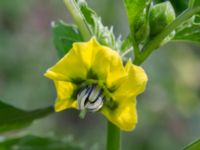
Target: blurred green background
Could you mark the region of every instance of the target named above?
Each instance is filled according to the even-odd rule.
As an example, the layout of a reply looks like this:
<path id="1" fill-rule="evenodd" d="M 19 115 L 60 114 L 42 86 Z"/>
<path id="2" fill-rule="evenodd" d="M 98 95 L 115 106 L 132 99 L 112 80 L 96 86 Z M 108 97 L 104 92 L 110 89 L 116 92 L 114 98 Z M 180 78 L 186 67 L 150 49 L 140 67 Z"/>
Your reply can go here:
<path id="1" fill-rule="evenodd" d="M 123 141 L 122 148 L 126 150 L 174 150 L 181 149 L 182 147 L 200 136 L 200 46 L 195 44 L 181 42 L 177 43 L 171 42 L 162 48 L 154 52 L 147 61 L 143 65 L 149 77 L 149 81 L 147 89 L 145 93 L 138 97 L 138 108 L 139 122 L 137 127 L 134 132 L 126 133 L 122 133 Z M 0 98 L 13 105 L 26 110 L 32 110 L 38 108 L 42 108 L 53 104 L 56 96 L 55 90 L 52 81 L 43 77 L 43 73 L 58 60 L 52 40 L 51 22 L 61 19 L 69 23 L 73 23 L 62 1 L 63 0 L 50 0 L 46 1 L 36 0 L 0 0 Z M 68 110 L 60 113 L 56 113 L 45 118 L 36 121 L 29 127 L 21 131 L 10 132 L 0 136 L 1 138 L 6 137 L 18 136 L 28 134 L 44 136 L 51 136 L 64 137 L 74 142 L 83 146 L 85 150 L 101 150 L 105 148 L 106 134 L 106 122 L 105 118 L 98 114 L 88 114 L 85 120 L 79 119 L 77 110 Z M 128 33 L 128 25 L 122 1 L 120 0 L 88 0 L 89 5 L 96 10 L 98 14 L 102 16 L 103 23 L 109 26 L 113 24 L 116 35 L 121 34 L 124 38 Z M 176 2 L 177 14 L 185 7 L 185 3 L 179 3 L 180 0 Z"/>

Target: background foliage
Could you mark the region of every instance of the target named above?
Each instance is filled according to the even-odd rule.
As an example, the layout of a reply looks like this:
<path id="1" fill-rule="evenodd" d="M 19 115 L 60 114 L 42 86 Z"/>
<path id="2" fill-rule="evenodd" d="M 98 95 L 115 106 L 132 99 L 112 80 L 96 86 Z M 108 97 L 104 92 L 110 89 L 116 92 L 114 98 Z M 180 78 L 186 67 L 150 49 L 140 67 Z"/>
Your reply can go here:
<path id="1" fill-rule="evenodd" d="M 135 131 L 131 133 L 123 133 L 123 149 L 132 149 L 147 150 L 160 149 L 164 150 L 175 149 L 180 149 L 189 142 L 199 137 L 200 133 L 200 119 L 198 119 L 200 115 L 200 80 L 199 76 L 200 72 L 200 56 L 199 45 L 180 42 L 176 43 L 171 42 L 162 48 L 156 51 L 143 65 L 149 77 L 149 83 L 146 92 L 138 98 L 138 105 L 139 123 Z M 72 22 L 64 6 L 62 1 L 57 1 L 51 0 L 47 1 L 33 0 L 35 1 L 25 0 L 17 0 L 13 1 L 9 0 L 0 0 L 0 96 L 5 102 L 26 110 L 32 110 L 42 108 L 53 104 L 56 95 L 52 82 L 42 76 L 48 67 L 53 65 L 57 60 L 56 52 L 53 43 L 51 25 L 51 21 L 61 19 L 67 22 Z M 19 132 L 15 131 L 4 133 L 0 133 L 0 140 L 14 136 L 20 137 L 26 134 L 34 135 L 25 138 L 27 141 L 21 143 L 22 147 L 31 141 L 35 141 L 36 136 L 44 137 L 43 141 L 56 141 L 58 137 L 76 144 L 71 149 L 80 147 L 84 149 L 99 150 L 105 146 L 105 119 L 101 116 L 97 114 L 88 114 L 85 120 L 78 119 L 78 112 L 74 110 L 70 110 L 59 113 L 53 114 L 43 119 L 35 121 L 31 126 Z M 121 32 L 123 37 L 126 37 L 128 32 L 128 24 L 122 1 L 118 0 L 88 0 L 88 2 L 102 17 L 103 23 L 109 26 L 113 24 L 116 27 L 114 31 L 117 36 Z M 175 5 L 177 14 L 186 7 L 184 0 L 180 0 L 173 3 Z M 51 139 L 46 139 L 46 137 L 51 137 Z"/>

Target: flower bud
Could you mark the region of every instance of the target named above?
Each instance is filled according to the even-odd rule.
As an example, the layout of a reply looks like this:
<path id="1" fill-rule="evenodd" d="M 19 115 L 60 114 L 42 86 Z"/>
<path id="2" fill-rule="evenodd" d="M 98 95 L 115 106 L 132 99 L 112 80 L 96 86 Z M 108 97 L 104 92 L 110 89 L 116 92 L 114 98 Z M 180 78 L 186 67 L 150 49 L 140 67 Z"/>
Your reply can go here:
<path id="1" fill-rule="evenodd" d="M 161 32 L 165 27 L 175 20 L 175 12 L 173 7 L 169 1 L 165 2 L 162 3 L 158 4 L 157 4 L 152 7 L 150 11 L 149 21 L 150 25 L 150 37 L 155 36 Z"/>

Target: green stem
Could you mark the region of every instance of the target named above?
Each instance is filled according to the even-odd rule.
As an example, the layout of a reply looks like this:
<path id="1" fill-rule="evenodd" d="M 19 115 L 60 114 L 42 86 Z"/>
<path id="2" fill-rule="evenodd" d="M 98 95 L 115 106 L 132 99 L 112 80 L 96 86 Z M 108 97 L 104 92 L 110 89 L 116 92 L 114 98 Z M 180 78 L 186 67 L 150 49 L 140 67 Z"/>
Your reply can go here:
<path id="1" fill-rule="evenodd" d="M 153 39 L 146 44 L 148 45 L 145 45 L 141 52 L 140 57 L 139 59 L 135 59 L 134 62 L 135 64 L 139 65 L 145 61 L 143 60 L 147 60 L 146 59 L 154 50 L 158 48 L 160 43 L 174 30 L 185 21 L 191 17 L 195 14 L 199 12 L 200 12 L 200 7 L 195 7 L 197 8 L 189 9 L 188 9 L 185 11 L 180 15 L 169 25 L 157 36 Z"/>
<path id="2" fill-rule="evenodd" d="M 120 150 L 120 129 L 114 125 L 110 122 L 108 120 L 107 131 L 107 150 Z"/>
<path id="3" fill-rule="evenodd" d="M 138 45 L 136 41 L 134 40 L 136 39 L 132 39 L 132 41 L 134 49 L 133 48 L 134 52 L 134 56 L 135 58 L 133 59 L 138 60 L 140 59 L 140 50 Z"/>
<path id="4" fill-rule="evenodd" d="M 92 36 L 89 29 L 88 28 L 84 20 L 84 18 L 82 14 L 81 15 L 80 10 L 74 0 L 64 0 L 64 2 L 68 10 L 73 18 L 79 29 L 85 41 L 88 41 L 91 37 Z"/>

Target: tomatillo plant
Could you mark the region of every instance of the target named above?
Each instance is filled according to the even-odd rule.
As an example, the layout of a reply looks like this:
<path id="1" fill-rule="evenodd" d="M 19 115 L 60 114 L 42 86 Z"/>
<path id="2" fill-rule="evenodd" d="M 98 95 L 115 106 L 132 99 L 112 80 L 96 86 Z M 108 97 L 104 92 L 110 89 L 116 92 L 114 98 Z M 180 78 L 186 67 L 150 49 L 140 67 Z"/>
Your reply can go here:
<path id="1" fill-rule="evenodd" d="M 116 37 L 113 32 L 113 26 L 109 27 L 103 25 L 101 18 L 94 10 L 90 8 L 85 0 L 63 0 L 65 5 L 74 20 L 75 24 L 70 24 L 60 21 L 52 23 L 54 45 L 57 50 L 60 60 L 47 70 L 44 74 L 47 78 L 53 80 L 57 93 L 57 97 L 54 106 L 49 106 L 45 108 L 33 110 L 24 110 L 5 103 L 7 100 L 0 100 L 0 150 L 23 149 L 37 150 L 40 149 L 53 149 L 57 150 L 72 149 L 83 149 L 83 147 L 75 141 L 51 137 L 42 137 L 27 135 L 23 136 L 26 132 L 22 134 L 14 134 L 12 139 L 10 133 L 8 139 L 4 138 L 3 132 L 24 128 L 30 125 L 34 120 L 39 119 L 53 113 L 62 111 L 71 108 L 77 109 L 80 113 L 80 118 L 84 118 L 87 113 L 99 113 L 106 117 L 107 123 L 107 141 L 106 150 L 120 150 L 120 131 L 131 132 L 135 129 L 139 118 L 137 116 L 137 96 L 142 93 L 145 89 L 148 79 L 147 75 L 140 65 L 147 60 L 147 59 L 155 50 L 172 41 L 179 41 L 181 40 L 200 43 L 200 0 L 188 0 L 187 8 L 182 13 L 177 7 L 178 2 L 162 0 L 123 0 L 130 31 L 125 38 Z M 186 150 L 200 150 L 200 140 L 197 140 L 183 149 Z M 11 23 L 2 10 L 3 14 L 0 19 L 3 24 L 3 28 Z M 7 35 L 7 31 L 2 33 L 1 37 Z M 9 5 L 2 4 L 2 8 L 5 6 L 9 8 Z M 9 42 L 2 42 L 4 44 Z"/>
<path id="2" fill-rule="evenodd" d="M 200 33 L 200 23 L 197 18 L 200 11 L 200 5 L 194 6 L 194 0 L 189 1 L 188 8 L 183 13 L 176 17 L 174 9 L 170 1 L 164 2 L 157 4 L 151 0 L 124 0 L 124 3 L 130 28 L 130 32 L 126 39 L 116 38 L 113 32 L 113 27 L 109 28 L 103 25 L 99 16 L 88 5 L 85 0 L 64 0 L 65 5 L 76 23 L 76 25 L 71 25 L 67 24 L 62 21 L 52 23 L 54 34 L 54 42 L 59 54 L 61 58 L 54 66 L 47 70 L 45 76 L 53 80 L 57 91 L 57 98 L 55 102 L 55 111 L 58 112 L 70 108 L 74 108 L 80 110 L 80 115 L 83 119 L 87 112 L 99 112 L 105 116 L 108 120 L 107 141 L 107 150 L 119 150 L 120 146 L 120 130 L 125 131 L 131 131 L 135 128 L 137 121 L 136 96 L 144 91 L 148 79 L 146 73 L 141 67 L 137 66 L 142 64 L 154 50 L 173 40 L 189 40 L 194 41 L 194 39 L 199 40 L 193 34 L 192 29 L 195 25 L 196 32 Z"/>

